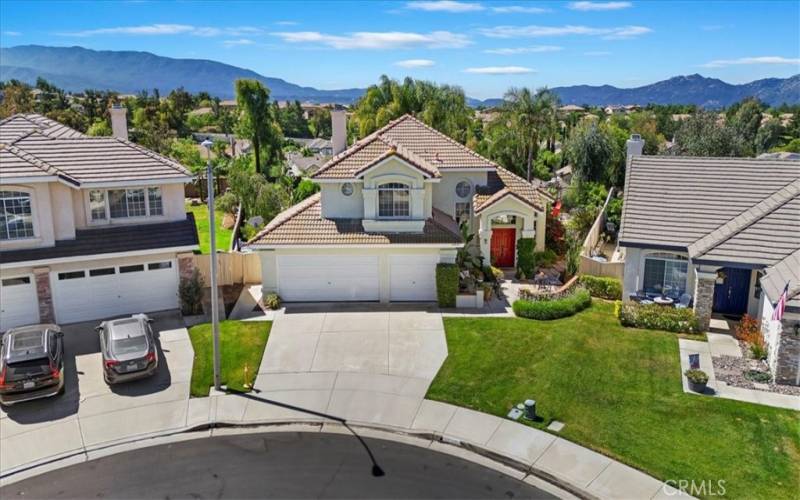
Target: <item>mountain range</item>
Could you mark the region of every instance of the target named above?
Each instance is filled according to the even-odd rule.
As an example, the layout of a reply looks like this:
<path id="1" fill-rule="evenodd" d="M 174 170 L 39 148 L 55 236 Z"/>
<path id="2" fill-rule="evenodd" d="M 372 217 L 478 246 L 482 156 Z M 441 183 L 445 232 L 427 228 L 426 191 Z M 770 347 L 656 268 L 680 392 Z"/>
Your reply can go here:
<path id="1" fill-rule="evenodd" d="M 264 76 L 250 70 L 210 60 L 169 58 L 146 52 L 128 51 L 97 51 L 79 47 L 53 47 L 34 45 L 0 48 L 0 80 L 17 79 L 31 84 L 40 76 L 68 91 L 77 92 L 90 88 L 130 93 L 158 88 L 163 94 L 181 86 L 191 92 L 205 91 L 221 98 L 233 98 L 233 81 L 239 78 L 255 78 L 270 88 L 272 99 L 351 104 L 363 94 L 366 89 L 356 88 L 325 90 L 297 85 L 278 78 Z M 692 104 L 709 108 L 728 106 L 747 97 L 756 97 L 770 105 L 789 104 L 800 104 L 800 74 L 787 78 L 769 78 L 738 85 L 696 74 L 676 77 L 636 88 L 620 88 L 609 85 L 595 86 L 581 85 L 552 88 L 564 104 L 590 105 L 661 104 Z M 471 106 L 492 106 L 502 103 L 501 99 L 482 100 L 467 98 Z"/>

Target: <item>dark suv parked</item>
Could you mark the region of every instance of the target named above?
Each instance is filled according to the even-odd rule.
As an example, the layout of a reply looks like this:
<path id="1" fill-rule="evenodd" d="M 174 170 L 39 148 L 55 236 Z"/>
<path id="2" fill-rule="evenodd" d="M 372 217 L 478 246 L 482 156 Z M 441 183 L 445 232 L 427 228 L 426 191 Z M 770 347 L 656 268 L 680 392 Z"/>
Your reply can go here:
<path id="1" fill-rule="evenodd" d="M 0 346 L 0 403 L 7 405 L 55 395 L 63 391 L 64 384 L 63 361 L 63 335 L 58 326 L 53 324 L 39 324 L 11 329 L 2 336 L 2 346 Z"/>

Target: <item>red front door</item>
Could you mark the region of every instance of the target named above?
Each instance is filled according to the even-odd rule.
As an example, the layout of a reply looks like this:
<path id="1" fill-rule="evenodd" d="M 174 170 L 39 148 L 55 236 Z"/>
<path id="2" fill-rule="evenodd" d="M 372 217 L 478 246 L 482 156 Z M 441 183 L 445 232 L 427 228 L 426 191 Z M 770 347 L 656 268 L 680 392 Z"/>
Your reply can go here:
<path id="1" fill-rule="evenodd" d="M 492 229 L 491 248 L 491 261 L 495 267 L 513 267 L 515 260 L 515 244 L 516 228 L 496 228 Z"/>

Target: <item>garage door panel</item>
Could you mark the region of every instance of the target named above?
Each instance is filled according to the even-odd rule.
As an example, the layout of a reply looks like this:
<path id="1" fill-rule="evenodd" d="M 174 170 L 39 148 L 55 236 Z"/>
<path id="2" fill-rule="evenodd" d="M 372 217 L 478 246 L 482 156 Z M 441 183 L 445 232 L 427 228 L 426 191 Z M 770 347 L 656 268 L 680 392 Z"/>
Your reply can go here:
<path id="1" fill-rule="evenodd" d="M 292 255 L 278 257 L 278 267 L 279 293 L 284 301 L 373 301 L 379 299 L 379 269 L 377 256 L 361 255 L 331 256 Z"/>
<path id="2" fill-rule="evenodd" d="M 31 275 L 19 276 L 0 279 L 0 331 L 5 331 L 13 327 L 39 323 L 38 299 L 36 291 L 35 278 Z"/>
<path id="3" fill-rule="evenodd" d="M 410 254 L 408 255 L 391 255 L 389 259 L 390 269 L 390 297 L 392 301 L 436 301 L 436 266 L 439 261 L 439 254 Z"/>

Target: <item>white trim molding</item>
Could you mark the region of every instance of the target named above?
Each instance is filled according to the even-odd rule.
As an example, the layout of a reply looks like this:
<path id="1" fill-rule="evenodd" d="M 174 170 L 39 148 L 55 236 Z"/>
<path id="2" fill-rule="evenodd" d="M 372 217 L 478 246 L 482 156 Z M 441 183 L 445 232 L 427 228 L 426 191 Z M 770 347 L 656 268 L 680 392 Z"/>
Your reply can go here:
<path id="1" fill-rule="evenodd" d="M 171 253 L 190 252 L 199 249 L 199 245 L 188 246 L 172 247 L 150 249 L 146 250 L 96 254 L 57 258 L 26 261 L 0 264 L 0 269 L 9 269 L 22 267 L 39 266 L 46 266 L 63 263 L 76 262 L 91 260 L 110 259 L 150 255 L 164 253 Z"/>

